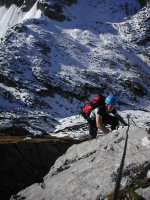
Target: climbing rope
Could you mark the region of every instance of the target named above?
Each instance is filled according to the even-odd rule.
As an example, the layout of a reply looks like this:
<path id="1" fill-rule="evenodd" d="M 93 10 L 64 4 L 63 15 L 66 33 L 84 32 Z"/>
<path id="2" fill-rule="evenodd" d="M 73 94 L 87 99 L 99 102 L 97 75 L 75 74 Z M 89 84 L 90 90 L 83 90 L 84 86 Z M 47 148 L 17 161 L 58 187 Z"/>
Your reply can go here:
<path id="1" fill-rule="evenodd" d="M 130 125 L 129 120 L 131 118 L 130 115 L 127 115 L 128 125 L 126 133 L 126 137 L 125 142 L 124 149 L 120 165 L 118 173 L 115 187 L 114 191 L 113 198 L 112 200 L 116 200 L 118 199 L 118 195 L 120 187 L 121 178 L 124 164 L 126 152 L 127 146 L 128 137 L 128 133 Z M 133 120 L 132 120 L 135 125 L 136 125 Z"/>

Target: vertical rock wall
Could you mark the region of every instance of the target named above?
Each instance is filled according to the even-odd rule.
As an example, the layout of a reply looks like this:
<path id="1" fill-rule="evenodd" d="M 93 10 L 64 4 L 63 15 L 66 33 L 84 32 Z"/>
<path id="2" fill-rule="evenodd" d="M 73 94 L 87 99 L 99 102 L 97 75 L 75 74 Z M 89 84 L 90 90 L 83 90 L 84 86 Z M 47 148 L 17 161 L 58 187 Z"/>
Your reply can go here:
<path id="1" fill-rule="evenodd" d="M 13 142 L 8 137 L 6 142 L 1 142 L 0 147 L 0 199 L 6 200 L 9 199 L 12 194 L 15 194 L 22 189 L 34 183 L 38 182 L 42 182 L 43 177 L 49 172 L 50 168 L 54 163 L 57 158 L 66 152 L 66 150 L 73 144 L 78 142 L 74 140 L 64 140 L 58 139 L 52 140 L 39 139 L 29 140 Z"/>

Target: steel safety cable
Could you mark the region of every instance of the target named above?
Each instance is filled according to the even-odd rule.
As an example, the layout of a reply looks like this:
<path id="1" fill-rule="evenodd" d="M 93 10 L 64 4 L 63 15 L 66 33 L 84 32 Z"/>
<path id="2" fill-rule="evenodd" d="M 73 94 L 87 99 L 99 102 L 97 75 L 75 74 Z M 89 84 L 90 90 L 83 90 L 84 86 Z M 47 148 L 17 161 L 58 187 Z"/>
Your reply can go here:
<path id="1" fill-rule="evenodd" d="M 120 165 L 119 170 L 117 176 L 116 184 L 115 187 L 114 191 L 113 198 L 112 200 L 117 200 L 118 198 L 119 191 L 120 187 L 121 180 L 123 168 L 126 154 L 127 145 L 128 137 L 128 133 L 130 125 L 129 121 L 130 115 L 127 115 L 128 125 L 126 133 L 126 137 L 125 142 L 124 149 Z"/>

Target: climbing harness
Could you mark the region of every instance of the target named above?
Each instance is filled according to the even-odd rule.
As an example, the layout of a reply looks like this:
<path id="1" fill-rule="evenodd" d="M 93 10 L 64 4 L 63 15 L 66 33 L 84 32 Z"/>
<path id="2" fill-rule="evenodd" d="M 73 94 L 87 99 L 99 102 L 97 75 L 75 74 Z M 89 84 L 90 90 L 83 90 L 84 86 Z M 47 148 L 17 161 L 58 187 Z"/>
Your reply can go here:
<path id="1" fill-rule="evenodd" d="M 128 125 L 126 133 L 126 137 L 125 142 L 124 149 L 120 165 L 117 177 L 117 179 L 114 191 L 113 198 L 112 200 L 116 200 L 118 199 L 118 195 L 120 187 L 121 178 L 124 164 L 126 152 L 127 147 L 128 135 L 129 128 L 130 126 L 129 119 L 131 119 L 135 125 L 136 125 L 133 120 L 132 120 L 130 115 L 127 115 Z"/>

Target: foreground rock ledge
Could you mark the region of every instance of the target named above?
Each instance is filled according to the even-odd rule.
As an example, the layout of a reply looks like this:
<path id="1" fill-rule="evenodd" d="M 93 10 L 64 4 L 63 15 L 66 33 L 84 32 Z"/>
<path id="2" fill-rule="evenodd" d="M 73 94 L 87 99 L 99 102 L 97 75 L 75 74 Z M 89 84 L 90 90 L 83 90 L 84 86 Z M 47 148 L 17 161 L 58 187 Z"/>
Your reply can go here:
<path id="1" fill-rule="evenodd" d="M 81 140 L 74 140 L 70 138 L 59 138 L 48 136 L 40 137 L 38 138 L 34 137 L 34 138 L 23 136 L 11 136 L 1 135 L 0 138 L 0 199 L 5 200 L 10 199 L 11 195 L 15 194 L 26 187 L 38 182 L 38 183 L 43 181 L 43 177 L 49 172 L 50 168 L 54 163 L 56 159 L 66 152 L 67 149 L 74 144 L 82 142 Z"/>
<path id="2" fill-rule="evenodd" d="M 112 199 L 112 193 L 114 190 L 117 174 L 117 170 L 120 164 L 123 151 L 126 133 L 126 128 L 122 129 L 122 130 L 113 132 L 105 136 L 99 136 L 99 138 L 91 141 L 84 142 L 78 145 L 74 145 L 62 156 L 57 160 L 51 170 L 44 178 L 42 183 L 37 183 L 27 188 L 11 198 L 12 199 L 43 200 L 93 200 Z M 127 195 L 129 199 L 150 199 L 150 183 L 147 175 L 150 168 L 150 155 L 149 136 L 145 128 L 131 127 L 130 126 L 127 150 L 124 167 L 121 184 L 121 190 L 122 199 L 126 199 Z"/>

